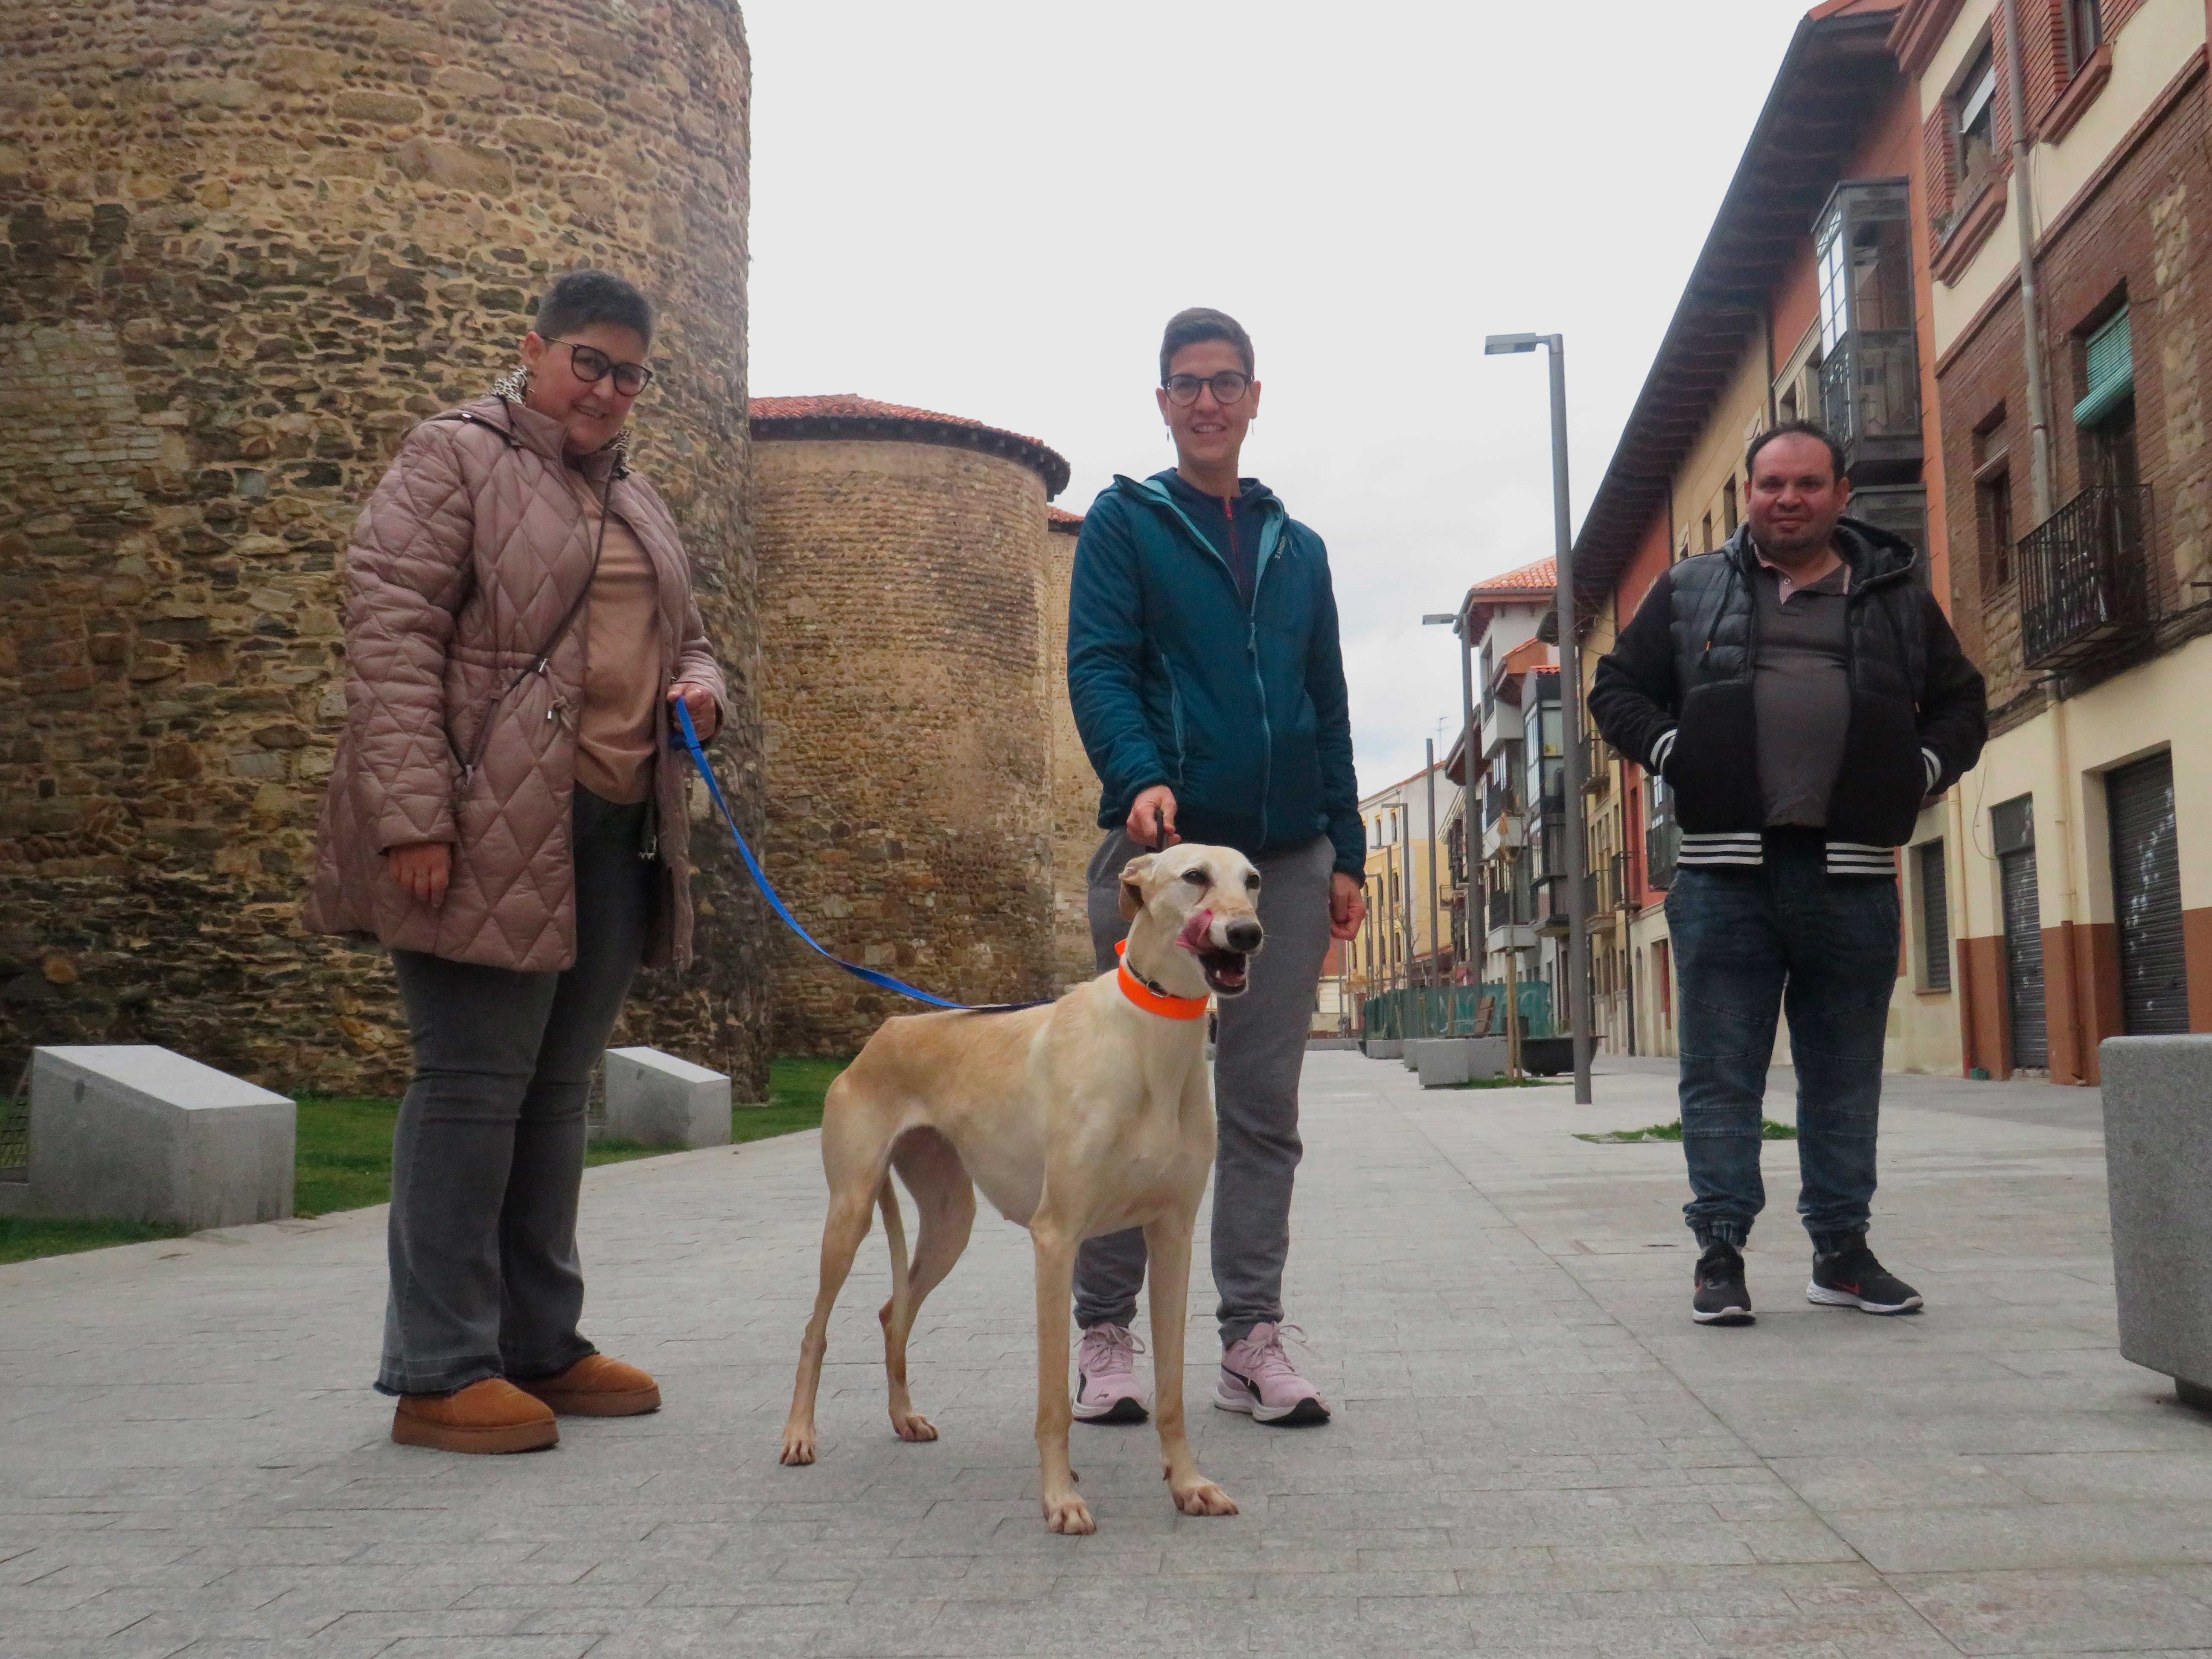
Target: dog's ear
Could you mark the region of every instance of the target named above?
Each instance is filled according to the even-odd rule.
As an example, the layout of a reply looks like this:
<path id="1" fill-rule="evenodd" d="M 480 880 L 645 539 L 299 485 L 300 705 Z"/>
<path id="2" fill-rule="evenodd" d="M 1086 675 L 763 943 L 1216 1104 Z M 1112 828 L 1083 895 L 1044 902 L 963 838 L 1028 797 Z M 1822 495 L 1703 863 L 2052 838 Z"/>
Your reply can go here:
<path id="1" fill-rule="evenodd" d="M 1153 861 L 1153 854 L 1146 854 L 1130 860 L 1125 866 L 1121 877 L 1119 908 L 1124 921 L 1133 921 L 1144 908 L 1143 881 L 1150 871 Z"/>

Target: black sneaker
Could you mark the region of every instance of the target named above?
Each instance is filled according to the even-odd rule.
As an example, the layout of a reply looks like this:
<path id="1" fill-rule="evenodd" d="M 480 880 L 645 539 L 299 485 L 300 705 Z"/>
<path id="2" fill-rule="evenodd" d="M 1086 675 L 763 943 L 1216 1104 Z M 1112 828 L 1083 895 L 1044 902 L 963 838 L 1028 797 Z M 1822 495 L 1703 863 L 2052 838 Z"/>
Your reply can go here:
<path id="1" fill-rule="evenodd" d="M 1696 1265 L 1693 1319 L 1701 1324 L 1741 1325 L 1756 1322 L 1747 1289 L 1742 1256 L 1734 1246 L 1717 1241 L 1708 1246 Z"/>
<path id="2" fill-rule="evenodd" d="M 1920 1311 L 1923 1299 L 1912 1287 L 1883 1268 L 1860 1235 L 1838 1249 L 1825 1253 L 1816 1250 L 1811 1279 L 1806 1291 L 1808 1301 L 1817 1305 L 1853 1307 L 1871 1314 L 1894 1315 Z"/>

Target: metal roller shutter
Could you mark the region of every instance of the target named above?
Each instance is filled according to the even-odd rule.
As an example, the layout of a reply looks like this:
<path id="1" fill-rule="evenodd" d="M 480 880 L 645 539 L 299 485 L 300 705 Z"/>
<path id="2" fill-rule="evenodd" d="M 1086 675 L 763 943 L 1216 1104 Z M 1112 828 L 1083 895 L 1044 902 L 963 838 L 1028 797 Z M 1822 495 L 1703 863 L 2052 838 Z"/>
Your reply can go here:
<path id="1" fill-rule="evenodd" d="M 2040 928 L 2039 886 L 2034 852 L 2031 849 L 2006 855 L 2000 860 L 2007 968 L 2007 984 L 2011 1026 L 2011 1061 L 2015 1068 L 2043 1068 L 2048 1066 L 2047 1024 L 2043 948 Z"/>
<path id="2" fill-rule="evenodd" d="M 1999 864 L 2001 905 L 2005 950 L 2006 990 L 2011 1035 L 2009 1063 L 2017 1069 L 2040 1069 L 2048 1066 L 2047 1015 L 2032 796 L 2023 795 L 1991 809 L 1991 828 Z"/>
<path id="3" fill-rule="evenodd" d="M 2130 1034 L 2179 1034 L 2189 1030 L 2172 771 L 2170 755 L 2161 755 L 2112 771 L 2106 777 L 2116 921 L 2120 964 L 2124 1030 Z"/>

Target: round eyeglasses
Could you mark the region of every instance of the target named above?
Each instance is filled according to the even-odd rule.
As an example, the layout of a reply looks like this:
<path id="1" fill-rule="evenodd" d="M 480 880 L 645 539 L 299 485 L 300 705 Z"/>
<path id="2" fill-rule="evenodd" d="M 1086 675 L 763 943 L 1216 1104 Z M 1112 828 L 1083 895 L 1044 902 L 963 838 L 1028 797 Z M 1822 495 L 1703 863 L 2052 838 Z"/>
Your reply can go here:
<path id="1" fill-rule="evenodd" d="M 1251 384 L 1251 377 L 1239 371 L 1223 370 L 1207 378 L 1191 374 L 1172 374 L 1163 383 L 1170 401 L 1181 407 L 1195 404 L 1200 387 L 1210 387 L 1216 403 L 1224 406 L 1240 401 Z"/>
<path id="2" fill-rule="evenodd" d="M 609 355 L 593 347 L 573 342 L 556 341 L 570 350 L 573 370 L 579 379 L 592 384 L 611 375 L 617 391 L 625 396 L 636 396 L 653 379 L 653 370 L 636 362 L 616 362 Z"/>

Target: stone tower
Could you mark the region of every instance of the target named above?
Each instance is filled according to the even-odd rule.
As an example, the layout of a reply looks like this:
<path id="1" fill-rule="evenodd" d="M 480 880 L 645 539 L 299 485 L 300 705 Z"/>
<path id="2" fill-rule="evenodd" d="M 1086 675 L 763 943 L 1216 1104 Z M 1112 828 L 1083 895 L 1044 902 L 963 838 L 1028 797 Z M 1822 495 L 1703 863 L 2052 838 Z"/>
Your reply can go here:
<path id="1" fill-rule="evenodd" d="M 720 753 L 745 813 L 759 813 L 757 602 L 744 520 L 747 49 L 735 0 L 79 0 L 0 9 L 0 1073 L 35 1042 L 155 1041 L 278 1088 L 389 1090 L 404 1079 L 406 1044 L 382 957 L 301 933 L 297 922 L 316 810 L 342 714 L 340 574 L 349 526 L 408 428 L 423 416 L 482 392 L 508 364 L 548 278 L 586 264 L 622 271 L 654 297 L 663 320 L 635 456 L 683 525 L 707 618 L 742 702 Z M 763 1092 L 765 963 L 748 896 L 706 828 L 699 967 L 641 983 L 625 1033 L 733 1072 L 741 1098 Z"/>
<path id="2" fill-rule="evenodd" d="M 1053 992 L 1052 703 L 1047 661 L 1050 594 L 1045 501 L 1067 483 L 1067 462 L 1040 442 L 957 417 L 842 396 L 754 400 L 754 526 L 763 620 L 768 869 L 786 900 L 830 949 L 951 998 L 973 1002 L 1035 999 Z M 915 1008 L 829 967 L 791 941 L 778 963 L 775 1021 L 779 1052 L 852 1053 L 887 1015 Z"/>
<path id="3" fill-rule="evenodd" d="M 1107 833 L 1097 824 L 1101 788 L 1077 731 L 1067 689 L 1066 662 L 1068 609 L 1075 550 L 1083 523 L 1081 515 L 1048 507 L 1047 551 L 1048 580 L 1047 671 L 1053 718 L 1051 799 L 1054 902 L 1054 925 L 1055 983 L 1064 986 L 1092 978 L 1097 972 L 1088 916 L 1088 864 Z"/>

